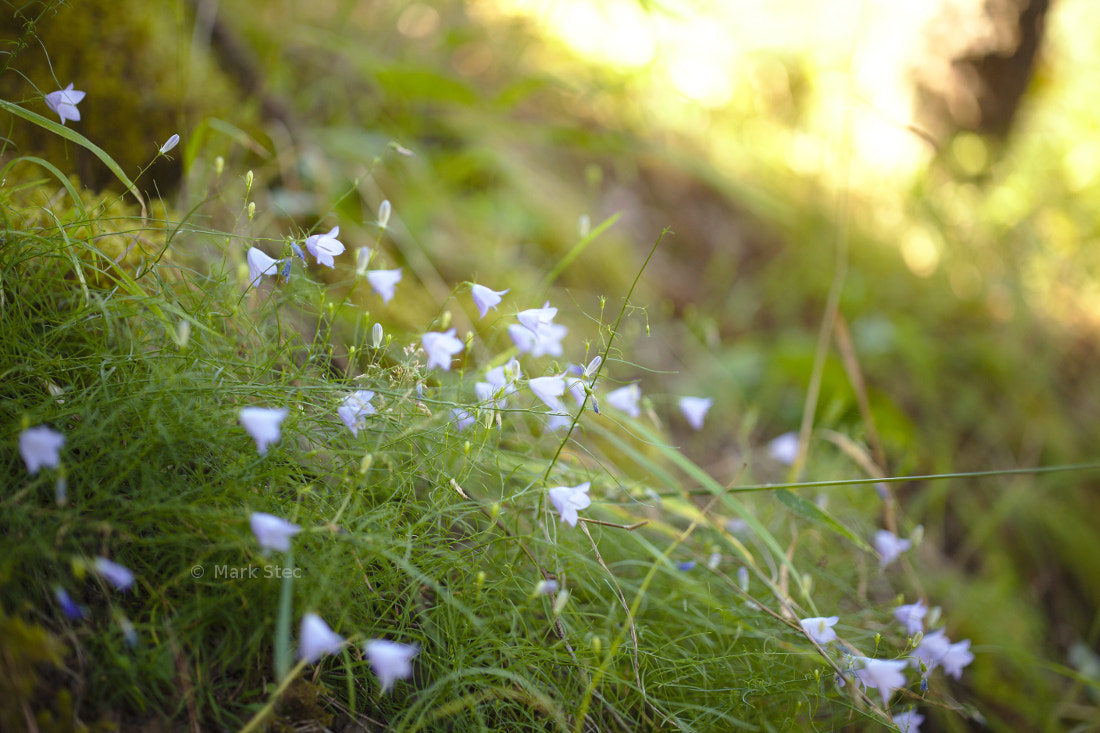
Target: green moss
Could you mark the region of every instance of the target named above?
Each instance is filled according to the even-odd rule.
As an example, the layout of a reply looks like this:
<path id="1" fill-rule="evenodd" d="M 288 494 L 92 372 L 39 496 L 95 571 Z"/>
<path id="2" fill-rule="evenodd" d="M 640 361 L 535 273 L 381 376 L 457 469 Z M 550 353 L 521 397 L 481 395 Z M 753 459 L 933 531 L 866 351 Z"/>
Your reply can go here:
<path id="1" fill-rule="evenodd" d="M 17 50 L 6 72 L 0 75 L 0 97 L 22 103 L 39 114 L 54 116 L 40 96 L 72 83 L 87 94 L 80 104 L 81 120 L 67 123 L 106 150 L 132 178 L 153 160 L 161 144 L 175 132 L 185 136 L 204 118 L 225 114 L 238 103 L 231 85 L 212 61 L 207 49 L 190 47 L 188 28 L 193 20 L 178 14 L 179 3 L 146 3 L 139 0 L 83 0 L 71 5 L 35 2 L 16 15 L 0 13 L 0 48 Z M 112 183 L 111 175 L 93 155 L 29 124 L 13 120 L 11 130 L 3 132 L 15 146 L 8 153 L 41 155 L 65 170 L 74 170 L 85 184 L 98 188 Z M 146 191 L 163 191 L 174 187 L 180 176 L 182 155 L 172 160 L 161 158 L 137 184 Z M 39 17 L 32 41 L 20 49 L 27 17 Z"/>

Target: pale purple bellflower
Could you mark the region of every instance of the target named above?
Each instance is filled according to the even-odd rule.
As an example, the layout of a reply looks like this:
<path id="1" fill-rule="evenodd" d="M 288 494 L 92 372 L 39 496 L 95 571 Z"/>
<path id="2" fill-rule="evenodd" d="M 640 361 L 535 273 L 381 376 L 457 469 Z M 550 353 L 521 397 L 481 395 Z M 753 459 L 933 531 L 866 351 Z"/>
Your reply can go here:
<path id="1" fill-rule="evenodd" d="M 499 305 L 502 300 L 501 296 L 507 293 L 511 289 L 507 289 L 500 291 L 495 291 L 483 285 L 473 284 L 471 291 L 471 295 L 479 311 L 481 319 L 485 317 L 490 309 L 494 309 Z"/>
<path id="2" fill-rule="evenodd" d="M 369 390 L 359 390 L 344 398 L 337 410 L 338 415 L 348 429 L 356 436 L 361 428 L 365 427 L 365 416 L 375 413 L 375 409 L 371 402 L 375 393 Z"/>
<path id="3" fill-rule="evenodd" d="M 422 338 L 422 346 L 428 356 L 427 369 L 436 366 L 445 371 L 450 371 L 453 357 L 464 349 L 463 341 L 456 337 L 456 329 L 452 328 L 444 332 L 426 332 Z"/>
<path id="4" fill-rule="evenodd" d="M 383 695 L 391 689 L 397 679 L 406 679 L 412 675 L 412 659 L 418 654 L 419 646 L 379 639 L 366 642 L 364 649 L 369 663 L 374 673 L 378 677 Z"/>
<path id="5" fill-rule="evenodd" d="M 290 550 L 290 539 L 302 530 L 299 526 L 274 515 L 263 512 L 253 512 L 250 516 L 250 526 L 263 551 L 275 550 L 285 552 Z"/>
<path id="6" fill-rule="evenodd" d="M 60 450 L 66 441 L 64 435 L 45 426 L 36 426 L 25 430 L 20 434 L 19 443 L 19 449 L 28 471 L 35 476 L 42 467 L 57 468 L 60 464 Z"/>
<path id="7" fill-rule="evenodd" d="M 640 387 L 636 384 L 632 384 L 619 388 L 607 394 L 604 399 L 606 404 L 609 404 L 616 409 L 626 413 L 633 418 L 638 418 L 640 415 L 639 401 L 641 397 L 641 392 Z"/>
<path id="8" fill-rule="evenodd" d="M 332 630 L 319 615 L 308 611 L 303 617 L 301 622 L 299 640 L 299 657 L 309 664 L 315 664 L 322 656 L 338 653 L 345 642 L 344 638 Z"/>
<path id="9" fill-rule="evenodd" d="M 284 408 L 276 408 L 246 407 L 239 410 L 239 421 L 256 443 L 259 455 L 265 455 L 269 445 L 278 442 L 281 437 L 281 424 L 288 414 L 288 410 Z"/>
<path id="10" fill-rule="evenodd" d="M 824 645 L 838 638 L 835 631 L 832 627 L 840 620 L 838 616 L 831 617 L 813 617 L 800 620 L 800 624 L 805 633 L 820 645 Z"/>
<path id="11" fill-rule="evenodd" d="M 249 271 L 250 283 L 252 287 L 258 287 L 260 282 L 265 275 L 276 275 L 278 272 L 278 265 L 279 261 L 269 256 L 261 250 L 255 247 L 250 247 L 246 255 Z"/>
<path id="12" fill-rule="evenodd" d="M 549 497 L 551 502 L 560 515 L 562 522 L 575 527 L 579 519 L 578 511 L 586 508 L 591 505 L 591 500 L 587 493 L 590 487 L 590 482 L 586 482 L 572 487 L 564 486 L 559 486 L 549 489 Z"/>
<path id="13" fill-rule="evenodd" d="M 923 631 L 923 620 L 928 610 L 921 599 L 916 602 L 917 603 L 902 605 L 896 608 L 894 612 L 895 619 L 906 627 L 907 634 L 912 636 Z"/>
<path id="14" fill-rule="evenodd" d="M 679 407 L 683 415 L 694 430 L 698 431 L 702 429 L 706 415 L 713 403 L 713 398 L 688 397 L 682 397 L 679 401 Z"/>
<path id="15" fill-rule="evenodd" d="M 334 268 L 334 256 L 341 254 L 345 251 L 344 245 L 335 238 L 339 236 L 339 226 L 336 226 L 327 233 L 312 235 L 305 240 L 305 245 L 308 250 L 315 258 L 318 264 Z"/>
<path id="16" fill-rule="evenodd" d="M 365 273 L 368 282 L 375 293 L 381 297 L 386 305 L 394 298 L 396 284 L 401 281 L 402 277 L 401 267 L 390 270 L 372 270 Z"/>
<path id="17" fill-rule="evenodd" d="M 113 586 L 116 590 L 125 591 L 131 587 L 135 579 L 134 573 L 126 567 L 102 557 L 95 558 L 95 568 L 97 572 Z"/>
<path id="18" fill-rule="evenodd" d="M 62 126 L 69 120 L 80 121 L 81 115 L 76 105 L 80 103 L 85 96 L 85 92 L 74 90 L 74 86 L 71 82 L 65 89 L 56 91 L 45 95 L 45 102 L 53 111 L 59 115 Z"/>

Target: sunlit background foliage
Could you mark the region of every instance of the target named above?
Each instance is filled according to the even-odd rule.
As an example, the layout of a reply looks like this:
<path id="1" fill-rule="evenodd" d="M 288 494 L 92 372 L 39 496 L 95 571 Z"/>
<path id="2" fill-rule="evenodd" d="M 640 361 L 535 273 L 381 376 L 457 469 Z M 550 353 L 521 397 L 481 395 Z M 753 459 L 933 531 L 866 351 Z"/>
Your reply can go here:
<path id="1" fill-rule="evenodd" d="M 865 541 L 887 520 L 924 538 L 901 566 L 881 573 L 872 552 L 763 491 L 739 495 L 766 531 L 739 538 L 726 523 L 737 514 L 659 444 L 677 445 L 718 487 L 1074 466 L 1097 461 L 1100 186 L 1100 8 L 1088 0 L 1053 2 L 1032 79 L 1007 132 L 987 136 L 929 112 L 914 89 L 946 86 L 943 37 L 920 32 L 944 7 L 935 3 L 564 0 L 173 2 L 6 3 L 0 98 L 48 115 L 40 96 L 73 81 L 89 94 L 74 129 L 103 148 L 151 201 L 148 220 L 101 162 L 81 147 L 7 114 L 5 162 L 38 155 L 61 173 L 24 159 L 3 170 L 3 457 L 9 489 L 0 503 L 0 643 L 8 663 L 0 680 L 0 723 L 21 728 L 33 710 L 41 730 L 73 730 L 75 718 L 103 729 L 241 728 L 273 697 L 272 652 L 280 585 L 194 581 L 191 566 L 262 561 L 247 528 L 247 511 L 281 511 L 308 528 L 293 560 L 311 571 L 296 585 L 295 615 L 315 609 L 343 633 L 416 639 L 425 650 L 415 679 L 382 697 L 351 650 L 282 692 L 273 725 L 356 730 L 726 730 L 877 729 L 884 719 L 833 685 L 833 671 L 804 638 L 759 607 L 784 612 L 753 575 L 754 602 L 739 593 L 737 543 L 745 541 L 770 579 L 809 615 L 841 615 L 841 636 L 866 653 L 904 647 L 889 613 L 901 597 L 940 606 L 952 639 L 970 638 L 976 658 L 957 683 L 938 673 L 924 699 L 915 683 L 890 712 L 918 705 L 928 730 L 1093 730 L 1100 724 L 1100 501 L 1095 470 L 927 478 L 890 484 L 894 505 L 866 484 L 797 489 Z M 570 330 L 569 361 L 600 354 L 625 307 L 601 386 L 640 381 L 647 409 L 637 425 L 585 416 L 582 435 L 560 455 L 553 484 L 598 475 L 594 518 L 644 529 L 569 529 L 534 511 L 556 443 L 522 409 L 461 435 L 448 424 L 449 407 L 470 401 L 474 378 L 510 347 L 502 325 L 549 298 Z M 344 269 L 298 268 L 290 283 L 245 293 L 247 243 L 283 257 L 295 241 L 338 225 L 350 251 Z M 111 609 L 84 626 L 61 622 L 49 589 L 85 574 L 79 558 L 116 554 L 144 578 L 141 593 L 119 600 L 91 583 L 82 603 Z M 52 484 L 30 482 L 14 445 L 26 420 L 72 426 L 69 508 L 52 504 Z M 285 430 L 296 438 L 261 462 L 236 422 L 237 406 L 295 404 Z M 459 363 L 465 376 L 429 374 L 407 344 L 445 322 L 475 336 Z M 378 390 L 384 408 L 357 444 L 336 429 L 337 397 L 360 386 Z M 353 275 L 357 247 L 376 248 L 374 267 L 404 267 L 397 299 L 386 305 Z M 806 460 L 792 471 L 767 455 L 770 439 L 812 426 Z M 509 287 L 508 311 L 479 322 L 464 283 Z M 566 578 L 572 596 L 558 628 L 552 599 L 533 594 L 542 567 Z M 691 432 L 674 407 L 684 393 L 715 398 L 705 431 Z M 131 617 L 144 641 L 130 651 L 113 620 Z M 383 352 L 370 347 L 369 327 L 379 322 L 392 340 Z M 138 176 L 173 131 L 184 141 Z M 374 219 L 384 198 L 395 208 L 384 232 Z M 640 599 L 633 626 L 623 606 Z"/>

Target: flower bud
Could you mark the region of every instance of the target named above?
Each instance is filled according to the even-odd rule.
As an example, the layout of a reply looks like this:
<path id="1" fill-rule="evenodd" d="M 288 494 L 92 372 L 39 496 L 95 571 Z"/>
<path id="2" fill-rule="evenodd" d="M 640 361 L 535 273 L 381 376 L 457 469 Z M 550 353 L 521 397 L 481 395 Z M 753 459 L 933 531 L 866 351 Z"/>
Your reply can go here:
<path id="1" fill-rule="evenodd" d="M 379 323 L 375 323 L 372 330 L 372 344 L 376 349 L 381 346 L 384 335 L 383 326 Z"/>
<path id="2" fill-rule="evenodd" d="M 392 205 L 388 199 L 382 201 L 379 207 L 378 214 L 378 224 L 381 229 L 386 229 L 392 212 Z"/>
<path id="3" fill-rule="evenodd" d="M 159 148 L 159 154 L 163 155 L 167 153 L 177 146 L 180 140 L 180 136 L 178 134 L 174 134 Z"/>
<path id="4" fill-rule="evenodd" d="M 217 177 L 220 177 L 224 171 L 225 163 L 225 159 L 221 156 L 216 156 L 214 163 L 215 173 Z"/>
<path id="5" fill-rule="evenodd" d="M 249 170 L 245 175 L 246 191 L 250 192 L 254 179 L 253 171 Z"/>

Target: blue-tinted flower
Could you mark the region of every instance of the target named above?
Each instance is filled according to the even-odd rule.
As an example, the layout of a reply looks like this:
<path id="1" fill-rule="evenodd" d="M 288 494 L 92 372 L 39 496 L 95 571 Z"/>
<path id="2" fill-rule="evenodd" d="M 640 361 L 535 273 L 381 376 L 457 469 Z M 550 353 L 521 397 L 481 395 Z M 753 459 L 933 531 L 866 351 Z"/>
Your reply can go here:
<path id="1" fill-rule="evenodd" d="M 77 604 L 65 589 L 59 586 L 55 586 L 54 591 L 55 597 L 65 616 L 72 621 L 78 621 L 87 617 L 87 609 Z"/>
<path id="2" fill-rule="evenodd" d="M 339 226 L 336 226 L 327 233 L 312 235 L 305 240 L 305 245 L 308 250 L 315 258 L 318 264 L 334 268 L 334 257 L 346 251 L 344 245 L 335 238 L 339 236 Z"/>
<path id="3" fill-rule="evenodd" d="M 681 571 L 689 571 L 695 568 L 696 562 L 693 560 L 689 560 L 678 563 L 677 568 Z"/>
<path id="4" fill-rule="evenodd" d="M 555 580 L 540 580 L 536 586 L 533 595 L 553 595 L 557 593 L 559 589 L 559 583 Z"/>
<path id="5" fill-rule="evenodd" d="M 880 568 L 884 568 L 893 562 L 903 552 L 911 548 L 911 541 L 904 539 L 900 539 L 895 535 L 887 530 L 879 530 L 872 541 L 880 559 Z"/>
<path id="6" fill-rule="evenodd" d="M 507 289 L 500 291 L 495 291 L 483 285 L 475 284 L 471 288 L 471 295 L 479 311 L 480 317 L 483 318 L 491 308 L 495 308 L 502 300 L 502 295 L 507 293 L 511 289 Z"/>
<path id="7" fill-rule="evenodd" d="M 81 117 L 76 105 L 82 101 L 86 92 L 74 90 L 74 86 L 71 82 L 65 89 L 56 91 L 45 95 L 45 102 L 53 111 L 59 115 L 62 126 L 69 120 L 80 121 Z"/>
<path id="8" fill-rule="evenodd" d="M 290 246 L 294 255 L 301 259 L 303 265 L 306 265 L 307 263 L 304 252 L 298 244 L 294 242 L 290 242 Z"/>
<path id="9" fill-rule="evenodd" d="M 344 638 L 332 630 L 319 615 L 308 611 L 302 618 L 299 637 L 299 658 L 304 660 L 308 664 L 313 664 L 325 655 L 338 653 L 345 642 Z"/>
<path id="10" fill-rule="evenodd" d="M 60 464 L 60 450 L 66 441 L 64 435 L 45 426 L 37 426 L 25 430 L 20 434 L 19 443 L 19 450 L 29 472 L 34 476 L 44 466 L 50 468 L 57 468 Z"/>
<path id="11" fill-rule="evenodd" d="M 861 686 L 878 689 L 882 698 L 883 706 L 887 705 L 890 698 L 895 690 L 903 688 L 906 684 L 906 679 L 902 671 L 909 665 L 903 660 L 883 660 L 857 656 L 850 658 L 851 669 Z"/>
<path id="12" fill-rule="evenodd" d="M 945 634 L 945 630 L 941 629 L 925 635 L 911 655 L 914 661 L 914 666 L 923 667 L 925 676 L 937 665 L 943 666 L 945 673 L 957 679 L 961 676 L 962 668 L 970 664 L 974 659 L 973 653 L 969 651 L 970 640 L 964 640 L 953 645 Z"/>
<path id="13" fill-rule="evenodd" d="M 579 519 L 578 511 L 586 508 L 591 505 L 591 500 L 587 493 L 590 487 L 589 481 L 573 487 L 559 486 L 549 489 L 549 499 L 561 517 L 561 521 L 575 527 Z"/>
<path id="14" fill-rule="evenodd" d="M 911 636 L 923 631 L 923 620 L 928 610 L 924 605 L 923 600 L 919 600 L 913 604 L 902 605 L 895 609 L 894 614 L 895 618 L 906 627 L 907 634 Z"/>
<path id="15" fill-rule="evenodd" d="M 767 445 L 767 450 L 770 456 L 774 459 L 785 465 L 792 465 L 796 460 L 799 448 L 799 439 L 797 433 L 789 432 L 781 435 L 771 441 Z"/>
<path id="16" fill-rule="evenodd" d="M 679 407 L 683 415 L 690 425 L 697 431 L 702 429 L 706 415 L 713 403 L 713 398 L 688 397 L 684 397 L 679 400 Z"/>
<path id="17" fill-rule="evenodd" d="M 281 437 L 281 424 L 288 414 L 288 410 L 284 408 L 276 408 L 246 407 L 239 410 L 239 421 L 256 443 L 259 455 L 265 455 L 269 445 L 279 441 Z"/>
<path id="18" fill-rule="evenodd" d="M 375 293 L 381 297 L 386 305 L 394 298 L 396 284 L 401 281 L 402 277 L 401 267 L 390 270 L 372 270 L 365 273 L 368 282 Z"/>
<path id="19" fill-rule="evenodd" d="M 272 258 L 261 250 L 255 247 L 250 247 L 246 255 L 249 271 L 250 283 L 252 287 L 258 287 L 259 283 L 263 276 L 268 275 L 276 275 L 278 272 L 278 260 Z"/>
<path id="20" fill-rule="evenodd" d="M 391 689 L 397 679 L 406 679 L 412 675 L 412 660 L 419 651 L 418 646 L 378 639 L 369 641 L 365 645 L 364 649 L 369 663 L 374 673 L 378 678 L 381 686 L 381 690 L 384 694 Z"/>
<path id="21" fill-rule="evenodd" d="M 924 716 L 919 714 L 915 708 L 912 708 L 907 711 L 892 717 L 892 721 L 901 733 L 920 733 L 919 726 L 924 720 Z"/>
<path id="22" fill-rule="evenodd" d="M 361 428 L 365 427 L 365 416 L 375 413 L 375 409 L 371 403 L 375 393 L 369 390 L 359 390 L 345 397 L 337 409 L 338 415 L 348 429 L 356 436 Z"/>
<path id="23" fill-rule="evenodd" d="M 299 526 L 274 515 L 262 512 L 253 512 L 250 516 L 250 526 L 263 551 L 276 550 L 285 552 L 290 550 L 290 539 L 302 530 Z"/>
<path id="24" fill-rule="evenodd" d="M 129 569 L 119 564 L 102 557 L 95 558 L 95 570 L 117 590 L 124 591 L 131 587 L 135 579 L 134 573 Z"/>
<path id="25" fill-rule="evenodd" d="M 800 624 L 805 633 L 820 645 L 824 645 L 836 639 L 837 635 L 833 628 L 839 620 L 838 616 L 830 617 L 811 617 L 800 620 Z"/>
<path id="26" fill-rule="evenodd" d="M 561 341 L 567 333 L 567 328 L 552 322 L 558 310 L 546 304 L 543 308 L 525 310 L 517 314 L 518 324 L 511 325 L 507 328 L 510 337 L 520 353 L 530 353 L 534 358 L 545 355 L 562 356 Z"/>
<path id="27" fill-rule="evenodd" d="M 475 423 L 477 418 L 473 413 L 467 410 L 459 408 L 452 408 L 451 413 L 452 421 L 458 431 L 463 431 L 467 428 Z"/>
<path id="28" fill-rule="evenodd" d="M 427 365 L 428 369 L 436 366 L 445 371 L 450 371 L 453 357 L 464 349 L 463 341 L 456 337 L 456 329 L 452 328 L 444 332 L 426 332 L 422 338 L 422 345 L 428 357 Z"/>
<path id="29" fill-rule="evenodd" d="M 545 404 L 554 412 L 564 412 L 565 408 L 560 399 L 565 390 L 565 379 L 559 376 L 549 376 L 529 379 L 528 384 L 529 389 Z"/>
<path id="30" fill-rule="evenodd" d="M 177 146 L 180 140 L 179 134 L 173 134 L 159 149 L 159 154 L 162 155 L 166 154 Z"/>
<path id="31" fill-rule="evenodd" d="M 640 415 L 639 401 L 641 397 L 641 392 L 640 387 L 636 384 L 631 384 L 612 391 L 605 396 L 605 403 L 610 405 L 616 409 L 624 412 L 633 418 L 638 418 Z"/>
<path id="32" fill-rule="evenodd" d="M 499 409 L 506 407 L 506 397 L 516 391 L 516 382 L 522 375 L 521 369 L 517 360 L 512 359 L 506 364 L 489 369 L 486 374 L 486 381 L 475 383 L 475 391 L 479 402 L 488 402 L 492 400 L 494 408 Z"/>

